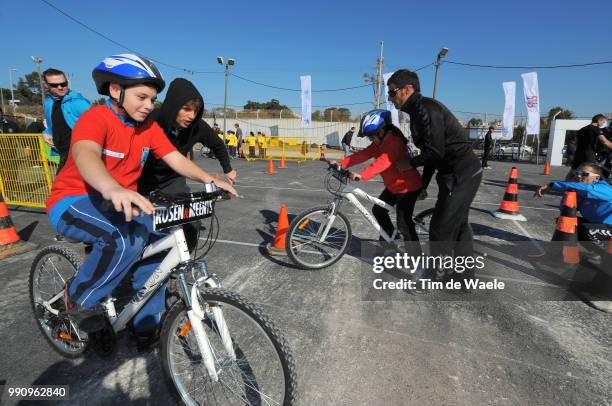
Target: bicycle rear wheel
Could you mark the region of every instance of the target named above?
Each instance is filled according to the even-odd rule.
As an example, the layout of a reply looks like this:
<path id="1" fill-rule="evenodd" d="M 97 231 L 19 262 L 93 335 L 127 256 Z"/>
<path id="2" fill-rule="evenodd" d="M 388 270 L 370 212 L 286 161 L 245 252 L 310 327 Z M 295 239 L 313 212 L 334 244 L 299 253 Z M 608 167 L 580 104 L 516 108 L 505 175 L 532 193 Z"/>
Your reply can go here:
<path id="1" fill-rule="evenodd" d="M 169 312 L 163 324 L 161 335 L 161 352 L 163 368 L 175 394 L 187 405 L 294 405 L 297 388 L 295 365 L 287 343 L 276 327 L 258 306 L 235 293 L 216 288 L 200 290 L 199 295 L 200 303 L 205 311 L 204 328 L 211 345 L 215 366 L 219 378 L 218 382 L 213 382 L 209 376 L 197 344 L 195 335 L 188 318 L 185 305 L 182 301 L 175 304 Z M 221 309 L 231 337 L 236 357 L 235 361 L 224 346 L 212 310 L 213 306 Z"/>
<path id="2" fill-rule="evenodd" d="M 54 245 L 45 248 L 37 255 L 33 262 L 30 273 L 29 281 L 30 299 L 33 311 L 37 324 L 46 340 L 55 351 L 67 358 L 78 358 L 87 349 L 88 335 L 77 328 L 76 324 L 63 315 L 66 309 L 64 293 L 67 281 L 74 277 L 82 262 L 81 256 L 64 246 Z M 59 314 L 55 314 L 42 304 L 46 301 L 50 301 L 55 298 L 49 306 Z"/>
<path id="3" fill-rule="evenodd" d="M 333 218 L 329 206 L 321 206 L 309 209 L 297 216 L 290 224 L 286 239 L 286 250 L 289 257 L 296 265 L 306 269 L 319 269 L 327 267 L 338 261 L 344 254 L 348 248 L 352 233 L 349 221 L 343 214 L 337 211 Z M 322 237 L 326 233 L 325 238 Z"/>

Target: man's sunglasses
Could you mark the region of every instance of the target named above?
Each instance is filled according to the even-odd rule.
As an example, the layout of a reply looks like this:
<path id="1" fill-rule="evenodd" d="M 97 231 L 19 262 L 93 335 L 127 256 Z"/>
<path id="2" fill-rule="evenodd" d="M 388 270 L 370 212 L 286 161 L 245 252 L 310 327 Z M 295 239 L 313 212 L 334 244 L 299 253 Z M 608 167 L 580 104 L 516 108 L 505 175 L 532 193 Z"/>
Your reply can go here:
<path id="1" fill-rule="evenodd" d="M 48 86 L 53 88 L 57 88 L 61 86 L 62 87 L 66 87 L 68 86 L 68 82 L 66 80 L 65 82 L 57 83 L 47 83 Z"/>
<path id="2" fill-rule="evenodd" d="M 575 176 L 583 178 L 587 178 L 591 176 L 600 176 L 596 174 L 591 172 L 585 171 L 576 171 L 575 174 Z"/>
<path id="3" fill-rule="evenodd" d="M 396 96 L 398 91 L 402 89 L 403 87 L 401 88 L 397 88 L 392 90 L 388 90 L 388 96 L 390 97 L 394 97 Z"/>

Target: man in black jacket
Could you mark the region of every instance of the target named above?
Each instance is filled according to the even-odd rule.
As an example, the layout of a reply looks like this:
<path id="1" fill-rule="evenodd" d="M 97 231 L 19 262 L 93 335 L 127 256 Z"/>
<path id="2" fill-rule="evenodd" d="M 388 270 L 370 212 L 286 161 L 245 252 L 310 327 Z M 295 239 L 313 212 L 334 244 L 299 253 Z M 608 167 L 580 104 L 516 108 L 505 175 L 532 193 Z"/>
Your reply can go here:
<path id="1" fill-rule="evenodd" d="M 492 144 L 492 132 L 495 128 L 492 126 L 490 126 L 484 138 L 483 154 L 482 161 L 482 168 L 485 169 L 491 169 L 488 165 L 488 161 L 491 148 Z"/>
<path id="2" fill-rule="evenodd" d="M 568 179 L 573 177 L 573 170 L 575 170 L 583 163 L 596 163 L 596 151 L 602 147 L 612 148 L 612 142 L 608 141 L 604 134 L 604 129 L 607 124 L 607 118 L 601 114 L 597 114 L 592 119 L 592 123 L 577 131 L 576 136 L 576 149 L 572 163 L 572 169 L 567 177 Z"/>
<path id="3" fill-rule="evenodd" d="M 403 69 L 395 72 L 387 81 L 389 98 L 398 109 L 410 114 L 410 129 L 415 144 L 421 151 L 420 155 L 402 160 L 397 163 L 399 170 L 423 166 L 437 170 L 437 180 L 439 188 L 438 196 L 430 226 L 430 241 L 435 242 L 432 248 L 433 255 L 448 255 L 473 256 L 473 235 L 468 220 L 469 208 L 476 194 L 482 178 L 482 170 L 480 162 L 473 152 L 467 133 L 452 113 L 441 102 L 420 95 L 420 84 L 417 74 L 408 70 Z M 465 277 L 472 277 L 473 272 L 466 272 Z"/>
<path id="4" fill-rule="evenodd" d="M 228 181 L 232 183 L 236 181 L 237 172 L 231 167 L 227 149 L 223 141 L 203 119 L 204 104 L 202 96 L 191 82 L 182 78 L 176 78 L 170 85 L 161 108 L 153 112 L 152 116 L 164 131 L 168 138 L 181 154 L 187 155 L 198 141 L 209 148 L 220 163 Z M 148 197 L 151 191 L 158 189 L 169 194 L 177 194 L 190 192 L 185 177 L 178 174 L 161 160 L 157 160 L 150 153 L 138 183 L 138 192 Z M 197 232 L 199 228 L 199 223 L 190 223 L 183 227 L 190 252 L 197 246 Z"/>

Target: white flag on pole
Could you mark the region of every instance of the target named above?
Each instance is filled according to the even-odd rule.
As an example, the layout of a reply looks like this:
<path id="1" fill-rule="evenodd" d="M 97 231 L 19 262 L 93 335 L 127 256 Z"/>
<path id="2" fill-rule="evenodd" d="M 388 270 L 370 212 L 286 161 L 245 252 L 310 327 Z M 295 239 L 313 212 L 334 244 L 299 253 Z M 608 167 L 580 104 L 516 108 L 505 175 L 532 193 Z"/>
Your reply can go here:
<path id="1" fill-rule="evenodd" d="M 385 90 L 384 95 L 385 93 L 385 98 L 387 107 L 387 111 L 388 110 L 391 112 L 392 122 L 395 126 L 399 127 L 399 111 L 397 110 L 392 102 L 388 100 L 388 89 L 386 85 L 386 84 L 388 80 L 394 72 L 390 72 L 388 73 L 383 74 L 383 87 Z"/>
<path id="2" fill-rule="evenodd" d="M 503 117 L 502 139 L 509 140 L 513 138 L 514 121 L 515 113 L 515 104 L 516 82 L 503 82 L 503 86 L 505 97 L 505 105 Z"/>
<path id="3" fill-rule="evenodd" d="M 539 108 L 540 104 L 537 72 L 530 72 L 521 75 L 523 79 L 525 101 L 528 113 L 527 130 L 527 134 L 532 135 L 539 135 L 540 129 L 540 112 Z"/>
<path id="4" fill-rule="evenodd" d="M 302 125 L 303 129 L 311 126 L 312 101 L 311 88 L 311 78 L 310 74 L 305 76 L 300 76 L 301 84 L 301 101 Z"/>

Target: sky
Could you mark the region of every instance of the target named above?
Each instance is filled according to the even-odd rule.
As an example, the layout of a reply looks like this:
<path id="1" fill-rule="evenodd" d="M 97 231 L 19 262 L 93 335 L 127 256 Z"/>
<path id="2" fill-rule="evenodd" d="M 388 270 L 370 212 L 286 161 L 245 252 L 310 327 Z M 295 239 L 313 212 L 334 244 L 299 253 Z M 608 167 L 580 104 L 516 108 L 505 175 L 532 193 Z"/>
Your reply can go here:
<path id="1" fill-rule="evenodd" d="M 363 85 L 363 73 L 374 74 L 381 41 L 384 41 L 384 73 L 401 68 L 415 69 L 433 62 L 442 47 L 450 48 L 446 60 L 473 64 L 525 66 L 567 64 L 612 61 L 612 0 L 557 1 L 440 1 L 311 1 L 303 2 L 279 1 L 162 1 L 132 2 L 109 0 L 100 2 L 67 0 L 45 0 L 77 20 L 116 42 L 155 60 L 167 83 L 177 77 L 185 77 L 193 81 L 203 95 L 208 109 L 221 106 L 224 98 L 224 68 L 216 63 L 216 56 L 235 58 L 237 63 L 229 71 L 244 78 L 273 86 L 300 90 L 300 75 L 312 75 L 313 110 L 345 105 L 355 114 L 372 109 L 373 87 L 320 93 L 316 90 L 342 88 Z M 0 61 L 0 86 L 9 87 L 9 68 L 16 68 L 18 77 L 35 70 L 32 54 L 43 59 L 42 69 L 54 67 L 68 72 L 72 88 L 90 99 L 98 98 L 90 71 L 108 55 L 130 51 L 88 30 L 40 0 L 3 1 L 0 11 L 0 36 L 4 39 Z M 556 105 L 572 110 L 580 117 L 590 117 L 599 112 L 612 112 L 612 64 L 568 69 L 491 69 L 467 67 L 443 63 L 439 73 L 437 98 L 454 111 L 501 114 L 504 107 L 503 81 L 517 81 L 517 114 L 525 114 L 521 73 L 538 71 L 542 115 Z M 264 102 L 274 98 L 300 113 L 300 92 L 274 89 L 229 76 L 228 105 L 240 108 L 249 100 Z M 434 66 L 419 71 L 423 95 L 431 96 L 433 91 Z M 201 73 L 192 74 L 165 65 L 172 65 Z"/>

